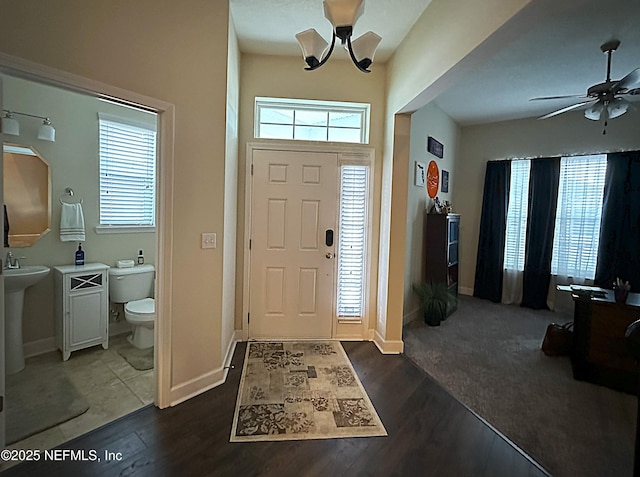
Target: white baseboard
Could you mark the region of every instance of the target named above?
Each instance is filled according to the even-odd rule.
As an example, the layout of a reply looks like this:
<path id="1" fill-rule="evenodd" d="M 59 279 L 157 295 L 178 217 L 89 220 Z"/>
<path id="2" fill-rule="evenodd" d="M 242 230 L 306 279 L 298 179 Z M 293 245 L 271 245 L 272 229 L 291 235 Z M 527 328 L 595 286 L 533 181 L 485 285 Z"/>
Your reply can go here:
<path id="1" fill-rule="evenodd" d="M 404 349 L 404 342 L 401 340 L 393 341 L 389 340 L 385 340 L 376 330 L 373 342 L 377 346 L 381 353 L 386 354 L 401 354 Z"/>
<path id="2" fill-rule="evenodd" d="M 248 341 L 248 331 L 245 326 L 245 328 L 244 328 L 240 330 L 235 330 L 235 338 L 236 342 L 243 341 Z"/>
<path id="3" fill-rule="evenodd" d="M 459 287 L 459 294 L 469 296 L 473 296 L 473 293 L 474 289 L 469 287 Z"/>
<path id="4" fill-rule="evenodd" d="M 55 337 L 51 337 L 25 343 L 23 346 L 25 359 L 26 358 L 37 356 L 58 350 L 56 343 Z M 126 321 L 122 320 L 123 321 L 109 323 L 109 337 L 131 332 L 131 326 Z"/>
<path id="5" fill-rule="evenodd" d="M 403 316 L 403 326 L 416 319 L 421 317 L 422 309 L 421 307 L 418 307 Z"/>
<path id="6" fill-rule="evenodd" d="M 24 354 L 25 358 L 41 355 L 50 352 L 55 351 L 58 349 L 55 342 L 55 337 L 51 337 L 43 339 L 34 341 L 23 344 Z"/>
<path id="7" fill-rule="evenodd" d="M 215 387 L 224 383 L 226 374 L 224 366 L 211 371 L 172 388 L 170 389 L 169 406 L 175 406 Z"/>
<path id="8" fill-rule="evenodd" d="M 228 345 L 224 360 L 222 366 L 200 376 L 179 385 L 171 388 L 169 400 L 169 406 L 174 406 L 222 384 L 226 381 L 231 362 L 236 346 L 242 335 L 242 330 L 236 330 L 233 335 Z"/>

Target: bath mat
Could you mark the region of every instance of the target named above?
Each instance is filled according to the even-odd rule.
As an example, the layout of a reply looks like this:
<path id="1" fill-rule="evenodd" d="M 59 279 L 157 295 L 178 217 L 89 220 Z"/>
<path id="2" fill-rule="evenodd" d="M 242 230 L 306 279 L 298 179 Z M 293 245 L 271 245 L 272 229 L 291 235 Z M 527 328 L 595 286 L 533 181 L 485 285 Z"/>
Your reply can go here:
<path id="1" fill-rule="evenodd" d="M 118 353 L 133 367 L 138 370 L 148 370 L 154 368 L 154 347 L 141 350 L 127 343 L 118 349 Z"/>
<path id="2" fill-rule="evenodd" d="M 24 370 L 16 374 L 6 376 L 6 443 L 11 444 L 19 441 L 81 415 L 89 409 L 89 404 L 69 380 L 60 366 L 52 366 L 50 370 L 43 374 L 40 369 L 27 366 Z"/>
<path id="3" fill-rule="evenodd" d="M 236 442 L 276 441 L 358 437 L 387 436 L 386 431 L 339 341 L 316 341 L 312 342 L 252 342 L 248 343 L 236 405 L 230 441 Z"/>

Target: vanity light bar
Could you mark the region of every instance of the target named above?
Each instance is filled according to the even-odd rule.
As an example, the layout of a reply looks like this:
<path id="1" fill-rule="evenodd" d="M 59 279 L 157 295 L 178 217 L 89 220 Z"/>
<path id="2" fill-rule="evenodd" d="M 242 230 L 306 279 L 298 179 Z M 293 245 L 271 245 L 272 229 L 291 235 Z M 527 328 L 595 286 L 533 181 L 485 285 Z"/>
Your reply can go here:
<path id="1" fill-rule="evenodd" d="M 20 124 L 12 115 L 18 115 L 35 118 L 43 120 L 43 122 L 38 131 L 38 139 L 55 142 L 55 130 L 51 123 L 50 118 L 11 110 L 3 109 L 4 115 L 1 121 L 3 134 L 19 136 L 20 134 Z"/>

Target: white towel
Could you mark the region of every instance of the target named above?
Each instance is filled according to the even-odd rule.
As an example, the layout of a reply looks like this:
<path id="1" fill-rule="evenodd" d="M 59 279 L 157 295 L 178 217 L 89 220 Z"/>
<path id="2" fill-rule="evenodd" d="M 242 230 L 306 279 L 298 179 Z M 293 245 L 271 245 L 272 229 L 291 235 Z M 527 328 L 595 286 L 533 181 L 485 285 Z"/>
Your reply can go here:
<path id="1" fill-rule="evenodd" d="M 60 240 L 64 242 L 69 241 L 76 241 L 85 242 L 85 230 L 82 206 L 80 203 L 63 203 L 61 211 L 60 232 Z"/>

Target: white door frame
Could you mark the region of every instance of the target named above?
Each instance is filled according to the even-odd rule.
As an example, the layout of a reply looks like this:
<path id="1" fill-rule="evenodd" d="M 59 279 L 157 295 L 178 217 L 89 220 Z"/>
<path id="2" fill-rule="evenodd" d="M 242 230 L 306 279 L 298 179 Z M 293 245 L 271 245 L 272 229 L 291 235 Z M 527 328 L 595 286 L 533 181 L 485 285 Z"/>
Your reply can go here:
<path id="1" fill-rule="evenodd" d="M 354 163 L 363 162 L 370 165 L 370 190 L 373 191 L 373 184 L 375 149 L 369 146 L 350 144 L 322 143 L 311 143 L 299 141 L 269 140 L 259 140 L 251 142 L 247 142 L 245 158 L 245 212 L 243 244 L 243 289 L 242 312 L 242 339 L 247 340 L 249 331 L 248 322 L 248 317 L 250 309 L 249 292 L 251 268 L 249 245 L 251 236 L 252 194 L 252 177 L 251 166 L 254 150 L 271 150 L 325 153 L 335 153 L 344 158 L 354 158 Z M 350 323 L 332 323 L 332 339 L 371 340 L 371 334 L 369 330 L 370 314 L 368 303 L 369 290 L 370 290 L 368 277 L 366 284 L 367 295 L 365 299 L 365 313 L 362 321 Z M 370 276 L 371 251 L 369 251 L 367 263 L 367 277 Z M 369 215 L 369 223 L 368 232 L 371 237 L 371 210 L 374 204 L 371 204 Z M 370 202 L 372 196 L 370 192 Z"/>
<path id="2" fill-rule="evenodd" d="M 5 328 L 4 315 L 4 277 L 5 257 L 4 240 L 2 240 L 0 247 L 0 330 L 4 330 L 0 339 L 0 450 L 5 449 L 6 408 L 5 377 L 5 353 L 4 332 Z M 2 113 L 3 103 L 3 99 L 2 95 L 3 89 L 3 85 L 2 78 L 0 78 L 0 114 Z M 3 179 L 0 179 L 0 204 L 4 203 Z M 3 171 L 3 154 L 0 154 L 0 171 Z M 4 136 L 0 130 L 0 146 L 4 145 Z M 0 215 L 4 215 L 3 211 Z"/>
<path id="3" fill-rule="evenodd" d="M 156 381 L 155 398 L 154 403 L 162 409 L 171 405 L 171 308 L 173 231 L 173 181 L 175 108 L 173 104 L 50 67 L 9 55 L 0 52 L 0 73 L 99 98 L 107 99 L 125 105 L 141 108 L 158 114 L 158 147 L 156 216 L 157 258 L 155 344 L 155 361 L 154 365 Z"/>

